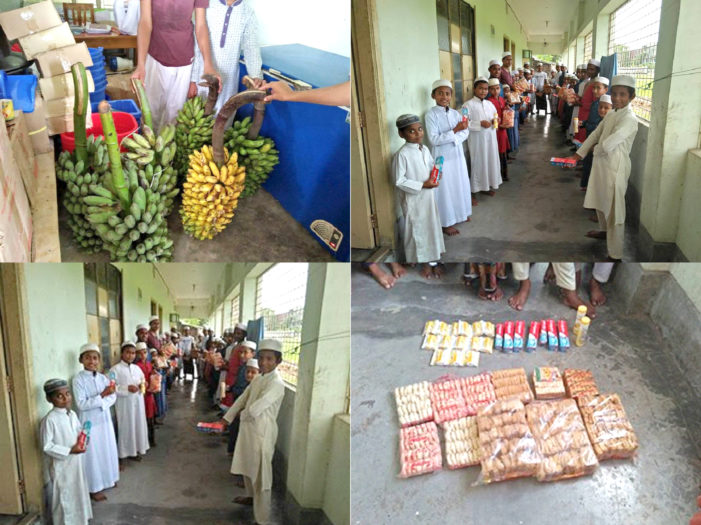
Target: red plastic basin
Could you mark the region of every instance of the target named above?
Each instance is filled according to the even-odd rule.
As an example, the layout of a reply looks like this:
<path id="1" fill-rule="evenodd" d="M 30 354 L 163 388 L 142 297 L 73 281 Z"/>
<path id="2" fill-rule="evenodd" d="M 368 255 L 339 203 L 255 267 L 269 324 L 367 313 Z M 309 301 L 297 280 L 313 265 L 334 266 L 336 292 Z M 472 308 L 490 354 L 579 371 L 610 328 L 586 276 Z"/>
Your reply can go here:
<path id="1" fill-rule="evenodd" d="M 138 124 L 133 115 L 123 112 L 112 112 L 114 122 L 119 144 L 121 145 L 122 140 L 128 136 L 134 133 L 138 130 Z M 97 113 L 92 113 L 92 119 L 93 127 L 86 130 L 88 136 L 92 135 L 104 137 L 100 115 Z M 71 152 L 75 149 L 75 138 L 73 132 L 65 132 L 60 135 L 61 141 L 62 149 Z M 122 147 L 120 150 L 124 152 L 127 150 Z"/>

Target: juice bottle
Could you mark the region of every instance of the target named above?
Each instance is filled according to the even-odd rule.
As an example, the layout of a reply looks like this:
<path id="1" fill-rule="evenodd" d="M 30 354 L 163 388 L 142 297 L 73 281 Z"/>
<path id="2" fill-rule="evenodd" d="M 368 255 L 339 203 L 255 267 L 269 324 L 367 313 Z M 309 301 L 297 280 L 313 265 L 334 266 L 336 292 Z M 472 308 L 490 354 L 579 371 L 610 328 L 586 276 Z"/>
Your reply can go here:
<path id="1" fill-rule="evenodd" d="M 588 329 L 590 325 L 590 317 L 584 316 L 580 321 L 580 326 L 578 331 L 576 335 L 575 345 L 579 347 L 583 346 L 586 341 Z"/>

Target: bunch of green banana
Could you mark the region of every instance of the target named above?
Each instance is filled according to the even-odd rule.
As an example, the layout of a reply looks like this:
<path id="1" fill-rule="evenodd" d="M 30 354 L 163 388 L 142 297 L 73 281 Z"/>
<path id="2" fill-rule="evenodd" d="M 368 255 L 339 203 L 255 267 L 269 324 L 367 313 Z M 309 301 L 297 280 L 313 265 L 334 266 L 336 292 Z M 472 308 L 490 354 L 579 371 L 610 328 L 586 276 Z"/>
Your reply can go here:
<path id="1" fill-rule="evenodd" d="M 125 166 L 136 166 L 138 176 L 137 180 L 145 189 L 149 188 L 160 193 L 165 196 L 165 204 L 163 212 L 166 216 L 170 214 L 173 204 L 173 200 L 179 191 L 177 187 L 177 176 L 172 165 L 177 149 L 174 139 L 176 130 L 174 125 L 165 126 L 157 137 L 148 125 L 142 125 L 143 135 L 135 133 L 123 140 L 122 144 L 128 151 L 123 155 L 125 159 Z"/>
<path id="2" fill-rule="evenodd" d="M 188 170 L 190 153 L 201 150 L 203 145 L 212 143 L 212 130 L 214 123 L 213 115 L 205 115 L 205 103 L 202 97 L 197 96 L 187 100 L 176 119 L 177 124 L 175 138 L 177 146 L 174 165 L 176 171 L 181 178 L 185 178 Z"/>
<path id="3" fill-rule="evenodd" d="M 272 170 L 279 162 L 278 152 L 272 139 L 259 136 L 255 139 L 247 139 L 246 135 L 252 122 L 249 116 L 240 121 L 236 121 L 233 126 L 225 132 L 225 143 L 229 151 L 238 153 L 239 159 L 239 164 L 246 167 L 246 176 L 245 187 L 240 197 L 252 196 L 268 178 Z"/>

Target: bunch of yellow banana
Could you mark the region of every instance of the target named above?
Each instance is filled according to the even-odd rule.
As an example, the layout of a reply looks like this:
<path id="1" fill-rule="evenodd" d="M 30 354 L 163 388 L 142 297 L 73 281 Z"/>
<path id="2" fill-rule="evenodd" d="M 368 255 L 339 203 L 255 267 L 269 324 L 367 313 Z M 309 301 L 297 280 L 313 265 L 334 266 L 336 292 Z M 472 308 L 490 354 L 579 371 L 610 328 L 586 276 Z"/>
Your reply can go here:
<path id="1" fill-rule="evenodd" d="M 229 157 L 228 149 L 224 148 L 225 161 L 221 168 L 217 166 L 213 159 L 212 146 L 204 145 L 199 151 L 195 151 L 189 156 L 190 160 L 187 179 L 183 184 L 182 206 L 180 211 L 185 231 L 199 240 L 210 239 L 223 230 L 232 219 L 238 203 L 239 196 L 243 190 L 246 176 L 245 167 L 238 164 L 238 156 L 235 152 Z"/>

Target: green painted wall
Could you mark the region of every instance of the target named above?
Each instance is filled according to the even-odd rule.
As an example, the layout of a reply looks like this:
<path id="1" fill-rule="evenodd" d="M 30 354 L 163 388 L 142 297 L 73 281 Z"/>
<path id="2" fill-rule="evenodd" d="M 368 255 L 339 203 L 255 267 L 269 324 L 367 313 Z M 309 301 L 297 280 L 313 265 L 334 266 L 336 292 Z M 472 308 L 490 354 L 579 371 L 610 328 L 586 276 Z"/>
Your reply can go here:
<path id="1" fill-rule="evenodd" d="M 81 345 L 87 342 L 87 331 L 83 271 L 83 264 L 75 263 L 54 264 L 50 263 L 33 263 L 23 265 L 30 336 L 30 345 L 32 373 L 38 417 L 42 417 L 52 407 L 45 399 L 42 387 L 46 380 L 56 377 L 68 380 L 82 368 L 77 359 L 78 351 Z"/>
<path id="2" fill-rule="evenodd" d="M 686 174 L 679 220 L 679 230 L 677 238 L 677 244 L 688 261 L 701 261 L 701 217 L 698 206 L 701 201 L 701 150 L 694 150 L 688 153 Z"/>
<path id="3" fill-rule="evenodd" d="M 350 478 L 348 474 L 350 470 L 350 416 L 344 414 L 335 417 L 333 423 L 331 449 L 325 489 L 323 511 L 334 525 L 346 525 L 350 524 L 348 504 L 348 494 L 350 494 Z"/>
<path id="4" fill-rule="evenodd" d="M 488 65 L 490 60 L 494 59 L 501 60 L 501 55 L 504 51 L 503 46 L 503 39 L 507 37 L 516 44 L 516 49 L 512 69 L 523 66 L 522 51 L 528 48 L 526 34 L 522 31 L 519 23 L 509 8 L 508 16 L 505 9 L 504 2 L 493 0 L 475 0 L 467 2 L 475 8 L 475 21 L 476 76 L 482 75 L 488 77 Z M 491 35 L 491 25 L 495 27 L 495 34 Z"/>

